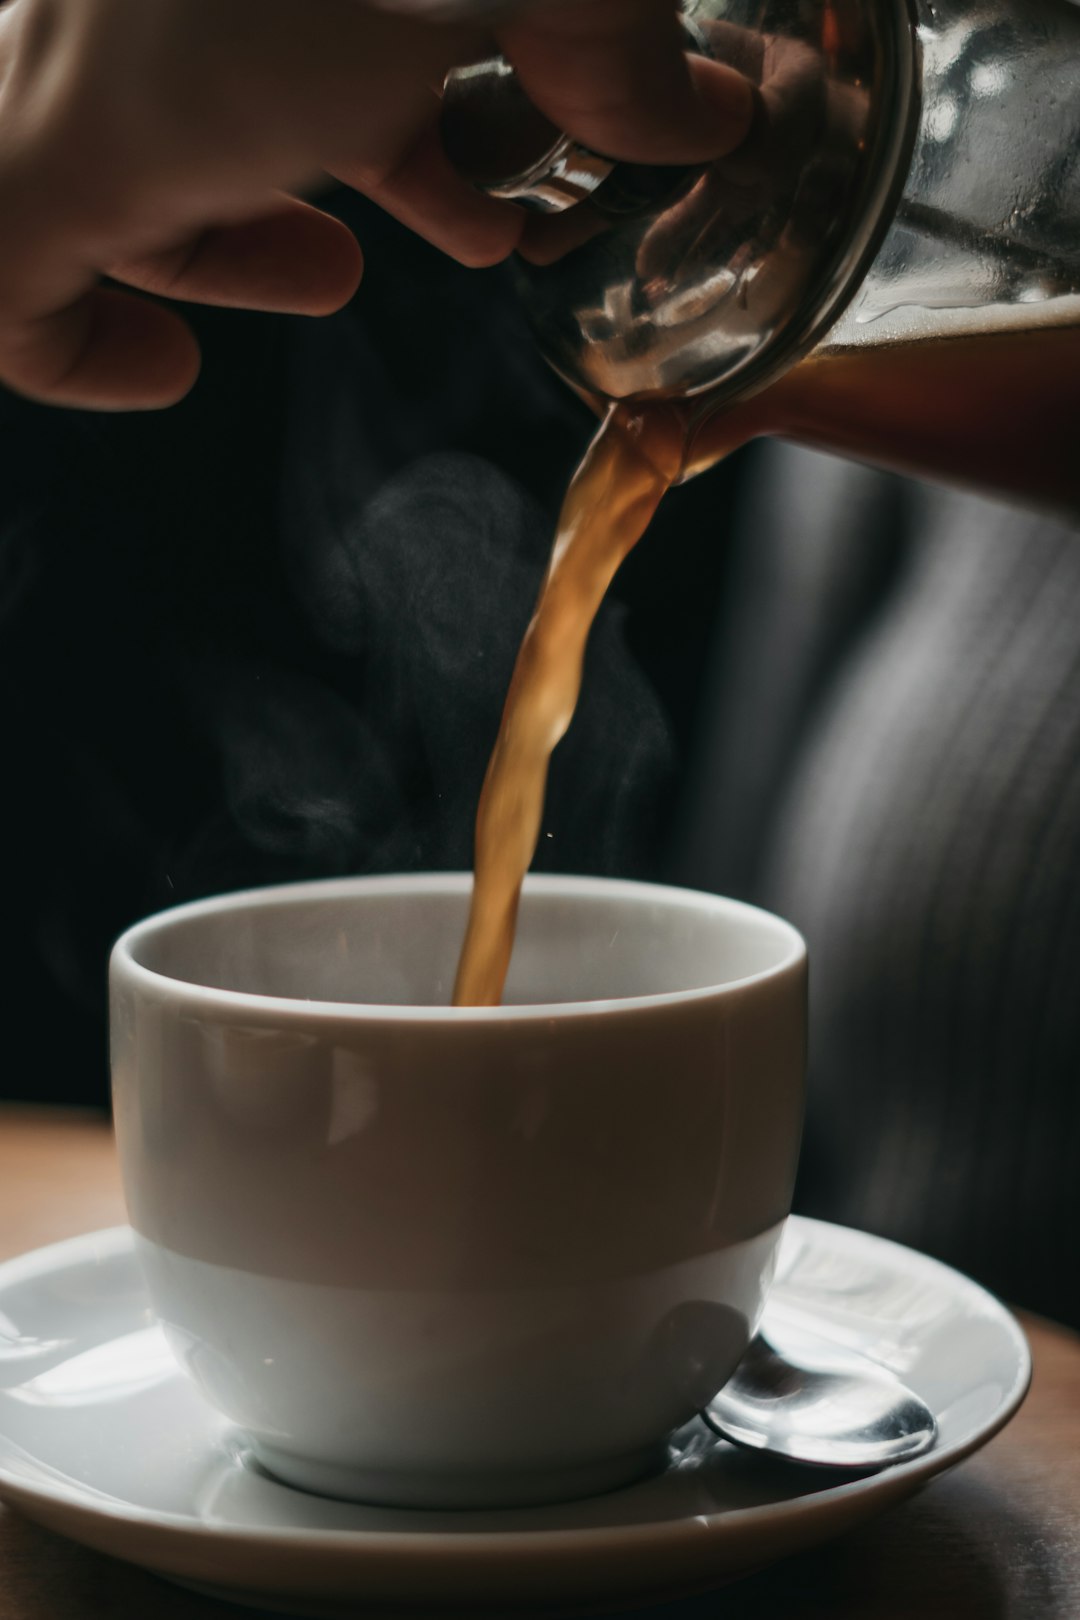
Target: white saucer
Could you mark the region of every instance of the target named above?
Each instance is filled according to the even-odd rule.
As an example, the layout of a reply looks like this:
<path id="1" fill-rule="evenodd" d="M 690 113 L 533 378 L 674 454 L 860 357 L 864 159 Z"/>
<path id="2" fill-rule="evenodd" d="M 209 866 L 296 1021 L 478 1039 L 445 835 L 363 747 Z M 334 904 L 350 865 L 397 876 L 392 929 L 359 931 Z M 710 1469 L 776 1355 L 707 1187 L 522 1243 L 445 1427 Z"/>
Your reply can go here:
<path id="1" fill-rule="evenodd" d="M 838 1342 L 868 1347 L 928 1403 L 939 1422 L 939 1441 L 929 1453 L 870 1478 L 799 1469 L 735 1450 L 697 1421 L 679 1433 L 664 1474 L 609 1495 L 544 1509 L 441 1513 L 371 1508 L 306 1495 L 272 1481 L 251 1466 L 241 1437 L 207 1407 L 175 1366 L 151 1314 L 126 1227 L 75 1239 L 0 1265 L 0 1496 L 43 1524 L 94 1548 L 233 1601 L 318 1617 L 415 1609 L 503 1614 L 517 1606 L 575 1612 L 650 1603 L 704 1589 L 840 1532 L 886 1507 L 983 1445 L 1014 1414 L 1028 1387 L 1031 1357 L 1017 1322 L 993 1297 L 957 1273 L 908 1249 L 846 1229 L 792 1217 L 769 1307 L 781 1315 L 814 1309 Z"/>

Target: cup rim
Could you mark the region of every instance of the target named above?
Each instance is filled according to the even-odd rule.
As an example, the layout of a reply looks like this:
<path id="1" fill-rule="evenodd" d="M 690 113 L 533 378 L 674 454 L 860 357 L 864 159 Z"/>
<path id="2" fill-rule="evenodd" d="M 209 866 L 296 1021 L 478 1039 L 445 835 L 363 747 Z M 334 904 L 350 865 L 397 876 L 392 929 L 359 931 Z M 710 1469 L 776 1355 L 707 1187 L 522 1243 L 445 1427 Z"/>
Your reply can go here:
<path id="1" fill-rule="evenodd" d="M 766 909 L 705 891 L 635 880 L 548 874 L 528 874 L 523 893 L 570 897 L 668 900 L 692 909 L 735 918 L 766 920 L 786 941 L 787 948 L 775 963 L 755 973 L 696 988 L 625 997 L 479 1007 L 420 1004 L 387 1004 L 319 1000 L 261 994 L 200 984 L 146 967 L 135 955 L 140 945 L 155 933 L 189 919 L 292 901 L 415 893 L 465 895 L 472 888 L 471 872 L 439 872 L 317 879 L 232 891 L 184 903 L 149 915 L 128 927 L 117 939 L 110 954 L 110 980 L 119 973 L 143 991 L 168 992 L 171 1000 L 232 1013 L 271 1014 L 280 1022 L 427 1025 L 449 1028 L 480 1024 L 549 1023 L 655 1010 L 727 997 L 780 978 L 806 963 L 805 939 L 792 924 Z"/>

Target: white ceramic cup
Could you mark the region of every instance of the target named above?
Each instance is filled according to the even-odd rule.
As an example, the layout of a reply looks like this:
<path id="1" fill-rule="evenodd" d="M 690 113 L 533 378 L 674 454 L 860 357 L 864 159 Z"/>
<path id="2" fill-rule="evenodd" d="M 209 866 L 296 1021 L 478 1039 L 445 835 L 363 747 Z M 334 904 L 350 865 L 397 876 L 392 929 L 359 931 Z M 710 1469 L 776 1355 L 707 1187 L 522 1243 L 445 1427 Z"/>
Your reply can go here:
<path id="1" fill-rule="evenodd" d="M 153 1303 L 179 1360 L 208 1399 L 246 1432 L 257 1460 L 284 1481 L 322 1493 L 386 1503 L 463 1507 L 554 1500 L 611 1488 L 663 1462 L 665 1439 L 723 1386 L 757 1326 L 792 1192 L 802 1122 L 806 951 L 795 929 L 762 911 L 709 895 L 632 883 L 572 878 L 529 879 L 505 1007 L 455 1010 L 447 1007 L 471 879 L 446 875 L 330 881 L 231 895 L 182 907 L 137 924 L 116 943 L 110 969 L 114 1105 L 125 1193 Z"/>

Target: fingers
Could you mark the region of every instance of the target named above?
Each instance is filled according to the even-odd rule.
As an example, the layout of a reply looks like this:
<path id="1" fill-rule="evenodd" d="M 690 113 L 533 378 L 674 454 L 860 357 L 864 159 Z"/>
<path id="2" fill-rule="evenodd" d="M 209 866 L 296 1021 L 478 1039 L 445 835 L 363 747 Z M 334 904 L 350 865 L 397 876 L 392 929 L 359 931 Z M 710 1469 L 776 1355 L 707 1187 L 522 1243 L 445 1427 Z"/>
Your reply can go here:
<path id="1" fill-rule="evenodd" d="M 587 202 L 582 202 L 565 212 L 548 214 L 531 213 L 528 217 L 518 250 L 522 258 L 536 267 L 545 267 L 551 265 L 586 242 L 611 229 L 611 220 L 598 212 Z"/>
<path id="2" fill-rule="evenodd" d="M 46 403 L 100 410 L 157 409 L 174 403 L 187 393 L 198 375 L 200 360 L 197 340 L 177 314 L 124 292 L 96 288 L 65 308 L 13 326 L 0 327 L 0 379 L 17 393 Z"/>
<path id="3" fill-rule="evenodd" d="M 505 259 L 519 243 L 524 221 L 522 211 L 511 204 L 485 196 L 459 175 L 444 153 L 436 124 L 432 124 L 398 167 L 385 178 L 375 177 L 363 165 L 337 165 L 334 176 L 364 193 L 402 223 L 463 264 L 474 267 L 490 266 Z"/>
<path id="4" fill-rule="evenodd" d="M 639 163 L 673 164 L 709 161 L 738 147 L 749 130 L 753 108 L 750 84 L 731 67 L 687 54 L 674 0 L 554 0 L 526 11 L 502 29 L 499 38 L 532 101 L 560 128 L 606 156 Z"/>
<path id="5" fill-rule="evenodd" d="M 363 266 L 361 250 L 352 233 L 336 219 L 305 203 L 283 197 L 270 213 L 243 223 L 210 229 L 178 246 L 108 267 L 111 277 L 150 293 L 195 303 L 312 315 L 327 315 L 347 304 L 359 285 Z"/>
<path id="6" fill-rule="evenodd" d="M 196 340 L 179 314 L 113 289 L 96 288 L 54 312 L 29 316 L 0 329 L 0 380 L 17 392 L 48 403 L 102 410 L 150 409 L 174 404 L 192 387 L 200 367 Z M 193 302 L 317 315 L 337 310 L 355 293 L 363 266 L 360 250 L 351 233 L 335 219 L 303 203 L 283 198 L 270 213 L 239 225 L 209 229 L 180 246 L 108 267 L 111 276 L 141 290 Z"/>
<path id="7" fill-rule="evenodd" d="M 230 1 L 226 28 L 214 5 L 104 0 L 96 7 L 42 0 L 32 15 L 68 31 L 44 38 L 51 71 L 12 73 L 11 42 L 31 0 L 0 0 L 0 210 L 6 237 L 0 261 L 0 382 L 39 400 L 104 409 L 148 408 L 172 403 L 190 388 L 200 365 L 196 341 L 179 315 L 123 292 L 94 286 L 99 270 L 141 291 L 198 302 L 310 314 L 326 314 L 351 298 L 362 273 L 361 252 L 347 230 L 317 210 L 283 198 L 261 213 L 263 197 L 328 167 L 426 238 L 469 266 L 497 263 L 519 244 L 525 219 L 513 205 L 480 195 L 451 169 L 437 137 L 433 85 L 450 65 L 487 47 L 484 35 L 415 23 L 342 0 L 307 9 L 290 0 Z M 733 69 L 685 56 L 675 0 L 540 0 L 498 32 L 531 97 L 558 126 L 611 157 L 650 163 L 705 162 L 738 146 L 751 120 L 751 91 Z M 536 242 L 537 257 L 559 244 Z"/>

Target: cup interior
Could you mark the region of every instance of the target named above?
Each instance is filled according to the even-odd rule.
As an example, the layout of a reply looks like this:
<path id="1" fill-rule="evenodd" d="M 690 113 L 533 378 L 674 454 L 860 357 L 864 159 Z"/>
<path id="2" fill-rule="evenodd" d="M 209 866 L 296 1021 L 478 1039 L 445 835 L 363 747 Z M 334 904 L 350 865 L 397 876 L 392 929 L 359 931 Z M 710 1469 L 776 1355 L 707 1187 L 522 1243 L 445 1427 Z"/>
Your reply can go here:
<path id="1" fill-rule="evenodd" d="M 367 1006 L 447 1007 L 466 921 L 472 879 L 465 873 L 427 877 L 352 879 L 296 885 L 194 903 L 154 917 L 130 930 L 117 947 L 139 968 L 182 984 L 258 997 Z M 792 927 L 765 912 L 711 895 L 635 883 L 540 876 L 527 881 L 506 1000 L 508 1006 L 554 1005 L 693 993 L 778 971 L 802 951 L 802 941 Z"/>

